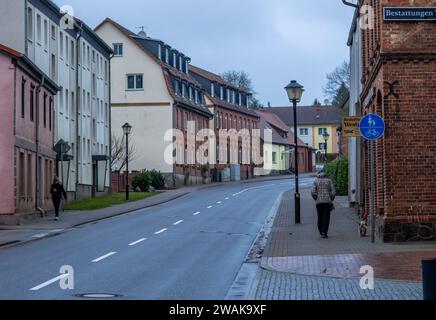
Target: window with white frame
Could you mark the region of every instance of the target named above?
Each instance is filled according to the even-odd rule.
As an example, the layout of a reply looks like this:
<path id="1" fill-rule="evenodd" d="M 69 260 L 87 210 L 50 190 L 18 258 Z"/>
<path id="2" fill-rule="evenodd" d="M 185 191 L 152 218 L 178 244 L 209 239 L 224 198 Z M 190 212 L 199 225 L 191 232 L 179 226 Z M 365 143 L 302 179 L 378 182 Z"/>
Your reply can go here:
<path id="1" fill-rule="evenodd" d="M 230 102 L 231 101 L 230 98 L 231 100 L 230 95 L 230 89 L 227 89 L 226 93 L 227 91 L 227 101 Z"/>
<path id="2" fill-rule="evenodd" d="M 115 57 L 119 57 L 123 56 L 123 44 L 121 43 L 114 43 L 113 46 L 114 55 Z"/>
<path id="3" fill-rule="evenodd" d="M 318 130 L 318 134 L 321 136 L 325 135 L 326 133 L 327 135 L 327 128 L 319 128 Z"/>
<path id="4" fill-rule="evenodd" d="M 189 87 L 189 99 L 192 100 L 193 100 L 193 92 L 192 87 Z"/>
<path id="5" fill-rule="evenodd" d="M 309 129 L 307 128 L 300 128 L 300 136 L 308 136 L 309 134 Z"/>
<path id="6" fill-rule="evenodd" d="M 169 61 L 169 50 L 167 47 L 165 50 L 165 61 L 168 65 Z"/>
<path id="7" fill-rule="evenodd" d="M 46 20 L 44 20 L 44 48 L 47 49 L 48 49 L 48 21 Z"/>
<path id="8" fill-rule="evenodd" d="M 179 56 L 179 70 L 182 71 L 183 69 L 182 70 L 183 64 L 182 62 L 183 60 L 182 56 Z"/>
<path id="9" fill-rule="evenodd" d="M 211 83 L 211 94 L 213 98 L 215 95 L 215 87 L 214 83 Z"/>
<path id="10" fill-rule="evenodd" d="M 27 36 L 29 40 L 33 40 L 33 9 L 29 7 L 28 6 L 27 15 Z"/>
<path id="11" fill-rule="evenodd" d="M 37 32 L 37 43 L 40 44 L 41 44 L 42 38 L 42 24 L 41 15 L 37 14 L 36 24 Z"/>
<path id="12" fill-rule="evenodd" d="M 176 58 L 176 54 L 177 53 L 173 52 L 173 67 L 176 68 L 177 68 L 177 58 L 176 60 L 177 56 Z"/>
<path id="13" fill-rule="evenodd" d="M 127 82 L 127 90 L 142 90 L 144 89 L 143 82 L 143 74 L 129 74 L 126 76 Z"/>
<path id="14" fill-rule="evenodd" d="M 64 52 L 64 41 L 63 34 L 61 31 L 59 34 L 59 43 L 60 53 L 60 57 L 63 58 Z"/>
<path id="15" fill-rule="evenodd" d="M 224 100 L 224 89 L 221 85 L 220 87 L 220 99 L 223 100 Z"/>

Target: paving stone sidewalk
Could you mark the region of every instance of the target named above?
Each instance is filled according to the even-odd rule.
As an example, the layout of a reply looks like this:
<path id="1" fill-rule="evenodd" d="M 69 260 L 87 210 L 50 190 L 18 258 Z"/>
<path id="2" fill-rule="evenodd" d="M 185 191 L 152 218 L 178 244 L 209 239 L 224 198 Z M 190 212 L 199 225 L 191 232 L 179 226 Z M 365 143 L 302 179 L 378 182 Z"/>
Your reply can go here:
<path id="1" fill-rule="evenodd" d="M 341 201 L 336 203 L 336 209 L 332 214 L 332 218 L 329 239 L 322 239 L 318 234 L 316 209 L 309 190 L 302 190 L 302 225 L 294 225 L 294 214 L 293 191 L 285 194 L 279 207 L 269 239 L 260 263 L 261 267 L 254 282 L 249 298 L 253 299 L 316 300 L 359 300 L 363 299 L 386 300 L 404 299 L 409 300 L 422 299 L 421 268 L 421 259 L 436 258 L 436 242 L 422 242 L 395 244 L 371 243 L 369 237 L 363 238 L 358 235 L 359 220 L 354 210 L 345 206 Z M 368 265 L 373 267 L 376 281 L 375 290 L 362 290 L 359 284 L 361 267 Z"/>

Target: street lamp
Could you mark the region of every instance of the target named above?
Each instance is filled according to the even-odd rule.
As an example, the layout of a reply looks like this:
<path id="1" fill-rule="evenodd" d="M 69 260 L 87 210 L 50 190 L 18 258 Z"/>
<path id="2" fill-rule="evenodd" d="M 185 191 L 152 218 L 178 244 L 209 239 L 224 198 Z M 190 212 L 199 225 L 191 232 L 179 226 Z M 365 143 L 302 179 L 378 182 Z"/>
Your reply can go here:
<path id="1" fill-rule="evenodd" d="M 300 225 L 301 221 L 300 204 L 299 181 L 298 155 L 298 144 L 297 121 L 297 103 L 300 102 L 304 91 L 304 87 L 296 82 L 298 81 L 292 80 L 290 84 L 285 87 L 289 100 L 293 103 L 294 119 L 294 138 L 295 150 L 294 154 L 295 166 L 295 185 L 296 183 L 295 190 L 295 223 Z"/>
<path id="2" fill-rule="evenodd" d="M 129 191 L 130 187 L 129 182 L 129 135 L 131 134 L 132 126 L 128 123 L 127 123 L 122 126 L 122 127 L 124 134 L 126 138 L 126 174 L 127 172 L 126 179 L 126 201 L 129 201 Z"/>
<path id="3" fill-rule="evenodd" d="M 342 139 L 343 141 L 343 131 L 342 127 L 338 127 L 337 130 L 339 141 L 339 159 L 343 158 L 342 157 L 343 151 Z"/>
<path id="4" fill-rule="evenodd" d="M 323 136 L 325 143 L 325 160 L 327 165 L 328 156 L 327 158 L 327 156 L 328 152 L 327 154 L 328 148 L 328 141 L 330 137 L 330 136 L 327 131 L 323 134 Z"/>

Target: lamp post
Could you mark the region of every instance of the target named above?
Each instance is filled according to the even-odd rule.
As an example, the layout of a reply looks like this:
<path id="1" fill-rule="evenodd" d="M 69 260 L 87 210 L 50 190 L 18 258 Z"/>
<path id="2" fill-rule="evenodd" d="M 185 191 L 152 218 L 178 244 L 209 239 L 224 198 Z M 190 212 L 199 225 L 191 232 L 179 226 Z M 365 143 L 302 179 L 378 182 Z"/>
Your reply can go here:
<path id="1" fill-rule="evenodd" d="M 289 85 L 285 87 L 288 97 L 290 101 L 293 105 L 294 119 L 294 139 L 295 149 L 294 153 L 295 167 L 295 223 L 300 225 L 301 221 L 300 202 L 299 184 L 298 151 L 297 113 L 297 103 L 300 102 L 305 88 L 294 80 L 292 80 Z"/>
<path id="2" fill-rule="evenodd" d="M 126 201 L 129 201 L 129 191 L 130 187 L 129 182 L 129 135 L 131 134 L 132 126 L 128 123 L 126 123 L 126 124 L 122 126 L 123 131 L 126 138 L 126 174 Z"/>
<path id="3" fill-rule="evenodd" d="M 342 143 L 343 137 L 343 131 L 342 127 L 338 127 L 337 130 L 339 141 L 339 159 L 341 159 L 343 154 L 343 147 Z"/>
<path id="4" fill-rule="evenodd" d="M 327 165 L 328 157 L 328 141 L 330 137 L 330 136 L 327 131 L 323 134 L 323 136 L 325 143 L 325 161 Z"/>

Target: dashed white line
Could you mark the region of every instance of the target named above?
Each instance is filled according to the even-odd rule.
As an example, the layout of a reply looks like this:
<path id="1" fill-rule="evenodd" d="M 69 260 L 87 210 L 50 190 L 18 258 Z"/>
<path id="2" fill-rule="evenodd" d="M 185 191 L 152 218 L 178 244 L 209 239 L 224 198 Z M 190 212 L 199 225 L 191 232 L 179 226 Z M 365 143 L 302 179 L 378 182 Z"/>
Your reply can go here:
<path id="1" fill-rule="evenodd" d="M 32 236 L 32 238 L 42 238 L 47 236 L 49 234 L 47 233 L 40 233 L 42 234 L 37 234 Z"/>
<path id="2" fill-rule="evenodd" d="M 196 212 L 192 215 L 196 216 L 200 214 L 202 212 Z"/>
<path id="3" fill-rule="evenodd" d="M 138 244 L 147 240 L 146 238 L 141 238 L 143 239 L 140 239 L 136 241 L 129 244 L 129 246 L 134 246 Z"/>
<path id="4" fill-rule="evenodd" d="M 56 277 L 41 284 L 30 289 L 28 290 L 33 291 L 37 291 L 56 282 L 59 281 L 64 278 L 69 276 L 69 274 L 63 274 L 61 275 Z"/>
<path id="5" fill-rule="evenodd" d="M 157 232 L 154 233 L 157 235 L 158 235 L 167 231 L 169 229 L 165 228 Z"/>
<path id="6" fill-rule="evenodd" d="M 184 222 L 184 220 L 180 220 L 176 222 L 172 225 L 176 225 L 175 226 L 180 224 Z"/>
<path id="7" fill-rule="evenodd" d="M 105 255 L 93 260 L 93 261 L 91 262 L 96 263 L 108 258 L 108 257 L 112 256 L 116 254 L 116 252 L 113 252 L 109 253 Z"/>
<path id="8" fill-rule="evenodd" d="M 231 198 L 227 197 L 226 196 L 225 200 L 229 200 Z"/>
<path id="9" fill-rule="evenodd" d="M 207 209 L 209 209 L 213 208 L 213 206 L 208 206 Z"/>
<path id="10" fill-rule="evenodd" d="M 218 201 L 217 204 L 222 204 L 222 201 Z"/>

